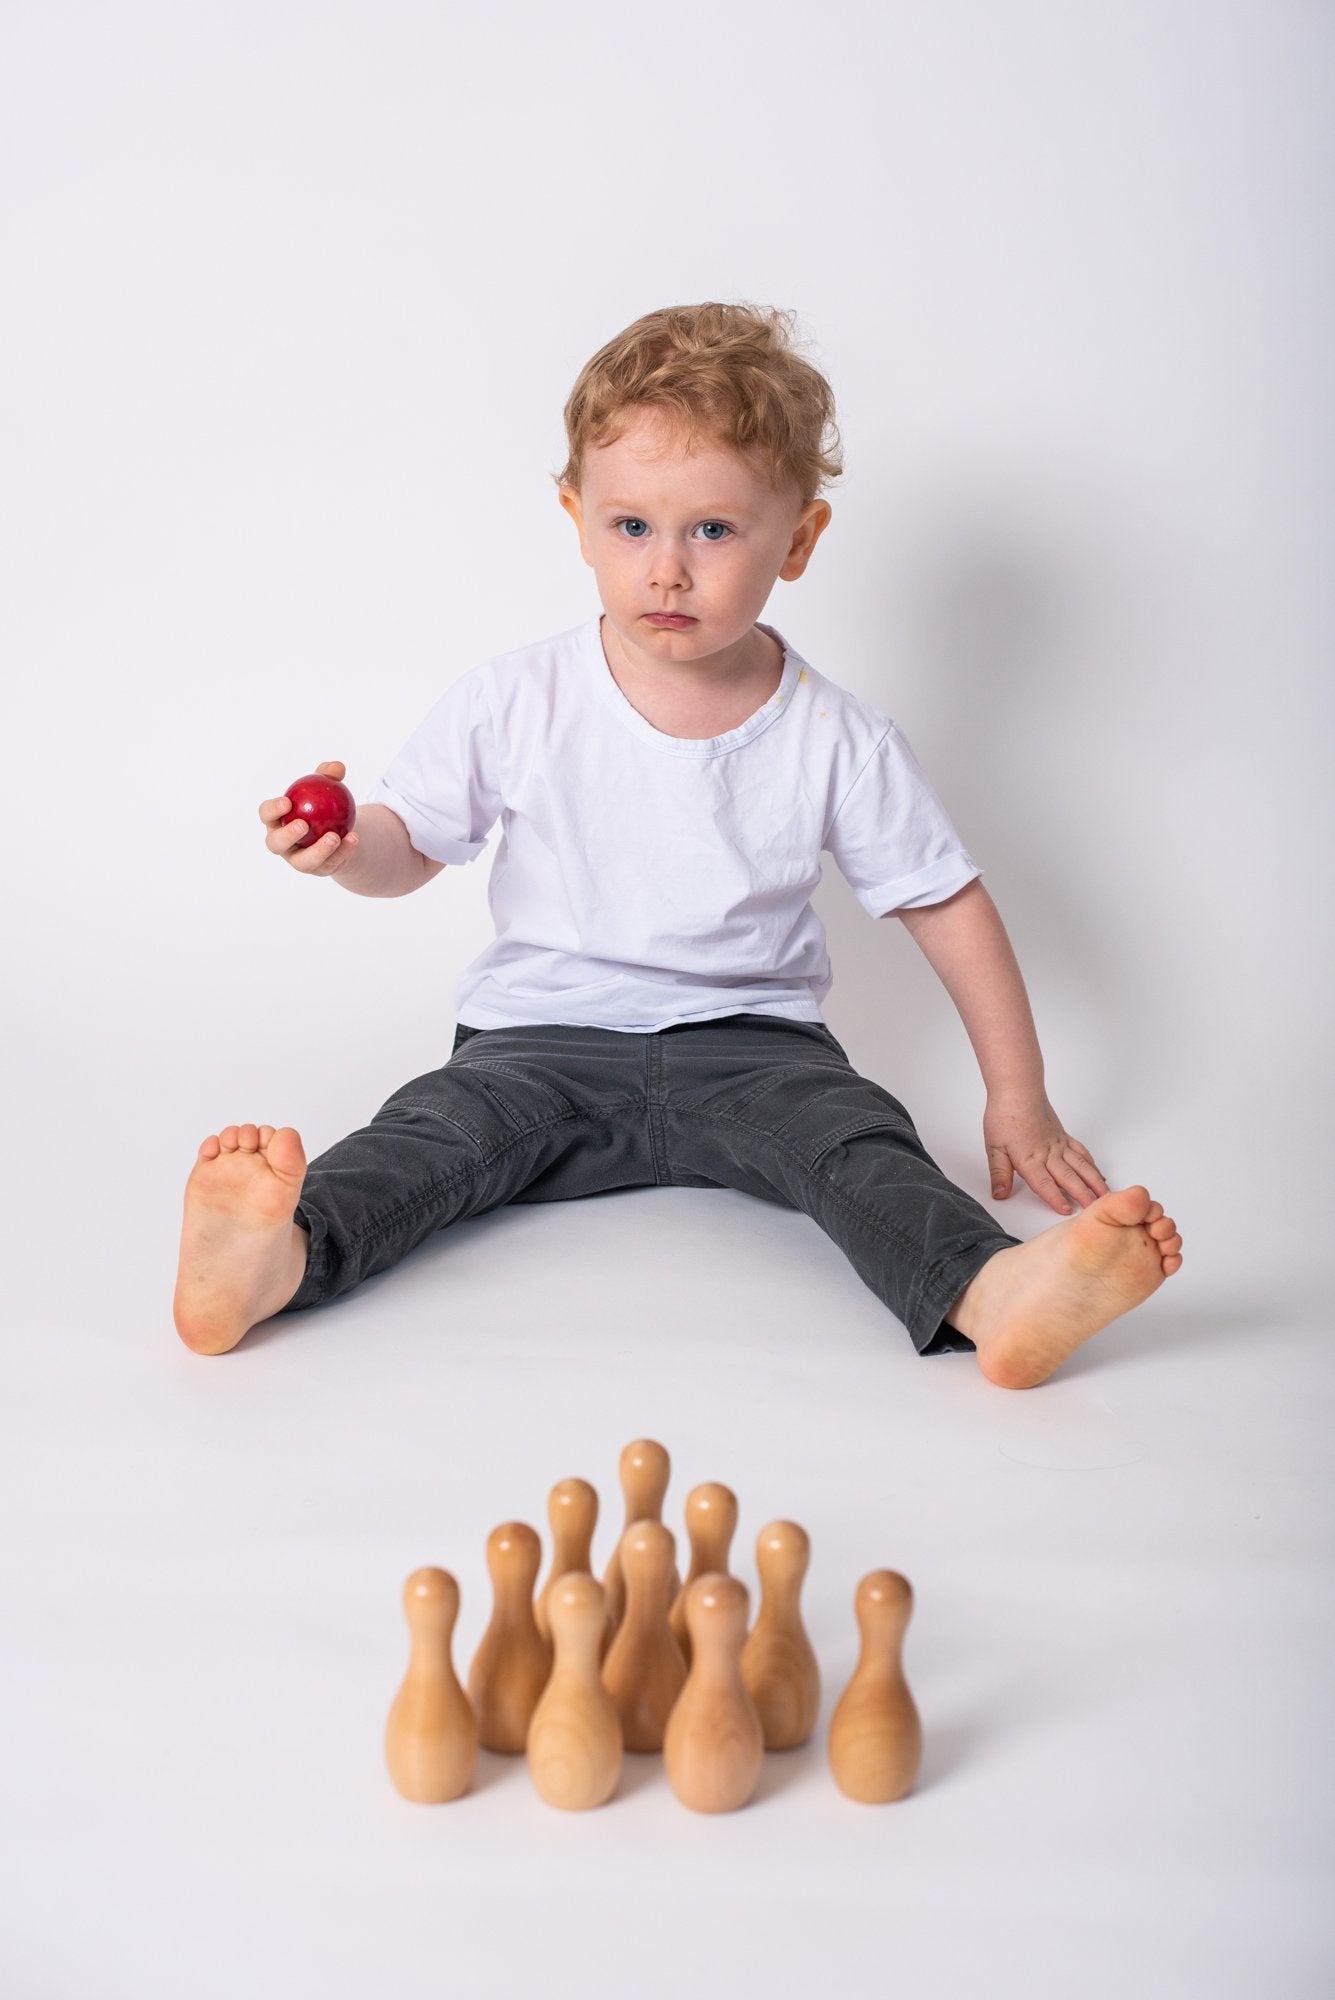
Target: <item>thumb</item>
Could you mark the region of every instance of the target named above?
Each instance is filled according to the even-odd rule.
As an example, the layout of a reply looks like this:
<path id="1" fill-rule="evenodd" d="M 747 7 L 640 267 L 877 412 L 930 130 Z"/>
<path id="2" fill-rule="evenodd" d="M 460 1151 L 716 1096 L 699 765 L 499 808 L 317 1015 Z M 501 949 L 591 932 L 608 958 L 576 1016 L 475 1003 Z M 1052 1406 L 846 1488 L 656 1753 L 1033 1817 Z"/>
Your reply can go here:
<path id="1" fill-rule="evenodd" d="M 987 1151 L 994 1199 L 1006 1199 L 1012 1194 L 1014 1181 L 1014 1171 L 1009 1155 L 1003 1148 L 989 1147 Z"/>

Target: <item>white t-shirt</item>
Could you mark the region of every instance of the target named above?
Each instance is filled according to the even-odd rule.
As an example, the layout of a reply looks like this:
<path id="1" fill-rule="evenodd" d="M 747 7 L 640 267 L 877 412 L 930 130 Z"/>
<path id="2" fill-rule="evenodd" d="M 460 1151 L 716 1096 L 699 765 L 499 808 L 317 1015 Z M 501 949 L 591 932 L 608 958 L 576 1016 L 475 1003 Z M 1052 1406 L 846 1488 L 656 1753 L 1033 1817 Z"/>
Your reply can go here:
<path id="1" fill-rule="evenodd" d="M 634 708 L 611 676 L 596 616 L 566 632 L 481 663 L 454 682 L 416 729 L 369 796 L 398 813 L 421 854 L 452 865 L 475 860 L 499 817 L 502 830 L 488 886 L 496 939 L 464 970 L 455 988 L 456 1019 L 482 1029 L 551 1022 L 644 1032 L 744 1011 L 815 1021 L 833 982 L 823 923 L 809 903 L 828 851 L 871 916 L 945 900 L 979 873 L 894 722 L 818 673 L 768 624 L 785 653 L 781 682 L 773 696 L 736 729 L 707 740 L 682 740 L 658 730 Z"/>

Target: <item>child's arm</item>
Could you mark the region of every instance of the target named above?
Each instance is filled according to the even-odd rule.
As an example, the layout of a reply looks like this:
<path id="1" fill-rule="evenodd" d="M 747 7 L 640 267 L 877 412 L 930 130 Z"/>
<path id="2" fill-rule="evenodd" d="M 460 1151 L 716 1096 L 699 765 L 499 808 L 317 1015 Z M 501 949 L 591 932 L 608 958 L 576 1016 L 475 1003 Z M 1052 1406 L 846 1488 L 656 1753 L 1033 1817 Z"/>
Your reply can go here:
<path id="1" fill-rule="evenodd" d="M 413 847 L 403 820 L 390 807 L 373 802 L 358 809 L 355 834 L 347 836 L 360 842 L 336 877 L 342 886 L 358 894 L 382 897 L 400 896 L 415 890 L 439 873 L 446 864 L 430 859 Z"/>
<path id="2" fill-rule="evenodd" d="M 978 878 L 944 902 L 895 912 L 929 961 L 956 1006 L 976 1054 L 987 1090 L 984 1136 L 994 1197 L 1009 1197 L 1017 1171 L 1030 1188 L 1058 1212 L 1069 1213 L 1073 1202 L 1085 1207 L 1109 1188 L 1084 1145 L 1065 1132 L 1045 1093 L 1043 1061 L 1023 980 L 1000 914 Z"/>

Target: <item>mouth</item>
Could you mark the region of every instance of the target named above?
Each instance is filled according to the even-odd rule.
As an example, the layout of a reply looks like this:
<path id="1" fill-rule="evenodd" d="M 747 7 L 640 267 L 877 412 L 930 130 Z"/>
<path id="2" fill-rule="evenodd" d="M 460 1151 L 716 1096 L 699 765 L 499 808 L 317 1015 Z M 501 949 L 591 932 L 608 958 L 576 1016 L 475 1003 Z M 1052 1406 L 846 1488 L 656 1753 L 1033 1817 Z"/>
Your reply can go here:
<path id="1" fill-rule="evenodd" d="M 675 614 L 645 614 L 645 622 L 659 626 L 674 629 L 683 629 L 699 621 L 692 617 Z"/>

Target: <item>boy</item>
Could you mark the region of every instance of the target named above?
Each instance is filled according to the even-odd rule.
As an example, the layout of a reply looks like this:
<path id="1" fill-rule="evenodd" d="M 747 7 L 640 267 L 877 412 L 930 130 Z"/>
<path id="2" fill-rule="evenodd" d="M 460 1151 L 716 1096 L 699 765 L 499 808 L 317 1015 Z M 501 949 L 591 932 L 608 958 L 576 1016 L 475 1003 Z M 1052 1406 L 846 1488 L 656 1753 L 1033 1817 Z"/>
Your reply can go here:
<path id="1" fill-rule="evenodd" d="M 927 1352 L 972 1346 L 988 1379 L 1015 1389 L 1039 1384 L 1087 1337 L 1145 1298 L 1182 1263 L 1175 1224 L 1141 1186 L 1111 1192 L 1085 1146 L 1066 1133 L 1049 1102 L 1026 992 L 1002 923 L 972 861 L 894 724 L 816 671 L 760 616 L 776 579 L 799 578 L 832 514 L 818 488 L 839 470 L 830 386 L 789 344 L 789 314 L 708 303 L 646 314 L 585 364 L 565 408 L 569 458 L 556 483 L 597 583 L 602 616 L 467 672 L 433 707 L 360 811 L 356 831 L 299 850 L 304 822 L 281 825 L 287 798 L 262 803 L 267 846 L 301 874 L 329 875 L 357 894 L 400 896 L 480 853 L 498 816 L 503 830 L 488 892 L 498 936 L 458 981 L 456 1042 L 446 1065 L 401 1087 L 366 1126 L 308 1165 L 294 1129 L 233 1125 L 203 1141 L 188 1182 L 174 1318 L 183 1341 L 203 1354 L 228 1351 L 259 1321 L 331 1298 L 400 1259 L 435 1229 L 509 1201 L 555 1200 L 636 1185 L 730 1186 L 809 1213 Z M 808 902 L 829 851 L 871 915 L 898 916 L 946 986 L 970 1036 L 987 1089 L 984 1135 L 995 1198 L 1009 1196 L 1016 1173 L 1068 1221 L 1021 1243 L 938 1170 L 899 1101 L 853 1069 L 819 1013 L 832 982 L 822 926 Z"/>

